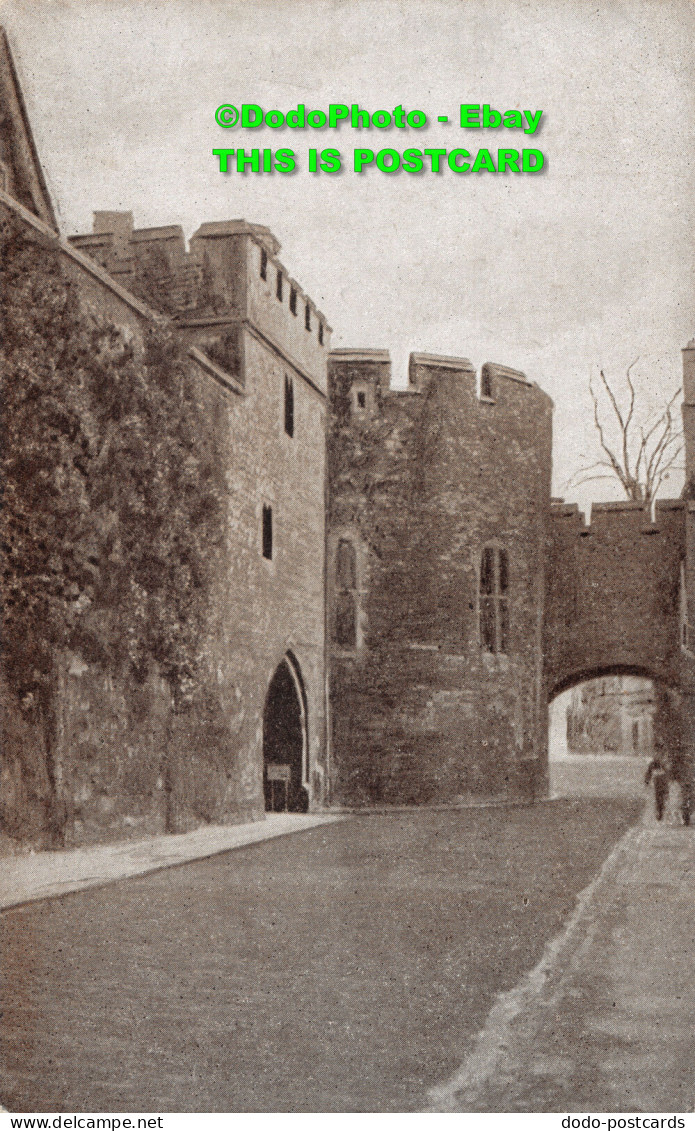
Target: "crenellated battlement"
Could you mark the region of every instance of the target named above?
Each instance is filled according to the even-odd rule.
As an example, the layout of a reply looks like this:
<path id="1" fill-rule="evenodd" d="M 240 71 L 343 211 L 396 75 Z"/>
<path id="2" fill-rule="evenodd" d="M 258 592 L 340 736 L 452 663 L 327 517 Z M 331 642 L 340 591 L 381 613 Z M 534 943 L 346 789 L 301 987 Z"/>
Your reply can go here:
<path id="1" fill-rule="evenodd" d="M 656 500 L 653 520 L 650 509 L 640 502 L 629 500 L 598 502 L 592 504 L 588 522 L 576 503 L 566 503 L 563 499 L 553 498 L 551 502 L 551 517 L 556 527 L 583 537 L 594 535 L 609 536 L 613 534 L 638 533 L 646 535 L 670 534 L 674 519 L 680 523 L 680 513 L 685 511 L 686 503 L 680 499 Z"/>
<path id="2" fill-rule="evenodd" d="M 521 371 L 496 363 L 485 363 L 478 373 L 469 358 L 415 352 L 409 356 L 407 387 L 391 387 L 392 369 L 389 350 L 373 349 L 340 349 L 332 351 L 329 360 L 331 394 L 337 408 L 342 401 L 343 415 L 350 404 L 356 425 L 363 424 L 368 419 L 388 413 L 394 402 L 407 406 L 410 397 L 435 392 L 436 388 L 445 385 L 470 404 L 483 409 L 485 414 L 495 407 L 512 407 L 514 412 L 539 411 L 538 397 L 546 410 L 553 408 L 551 399 Z"/>
<path id="3" fill-rule="evenodd" d="M 323 392 L 331 329 L 323 313 L 278 259 L 280 244 L 267 227 L 241 220 L 203 223 L 191 238 L 188 250 L 180 225 L 135 229 L 131 212 L 95 212 L 93 233 L 72 236 L 70 243 L 93 258 L 128 289 L 177 321 L 193 344 L 199 345 L 243 384 L 245 352 L 239 338 L 239 328 L 246 326 Z"/>

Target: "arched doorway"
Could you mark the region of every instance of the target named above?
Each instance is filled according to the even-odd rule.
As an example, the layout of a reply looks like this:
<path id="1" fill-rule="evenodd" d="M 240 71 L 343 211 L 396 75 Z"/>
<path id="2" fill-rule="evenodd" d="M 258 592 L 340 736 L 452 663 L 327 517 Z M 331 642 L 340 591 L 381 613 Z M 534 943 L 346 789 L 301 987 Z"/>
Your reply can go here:
<path id="1" fill-rule="evenodd" d="M 267 811 L 287 809 L 293 812 L 306 812 L 308 808 L 308 792 L 306 786 L 306 711 L 303 687 L 298 666 L 289 654 L 279 664 L 271 680 L 266 697 L 263 719 L 263 750 L 265 807 Z M 270 782 L 268 771 L 269 767 L 287 767 L 287 798 L 283 781 Z M 271 777 L 278 773 L 271 769 Z"/>

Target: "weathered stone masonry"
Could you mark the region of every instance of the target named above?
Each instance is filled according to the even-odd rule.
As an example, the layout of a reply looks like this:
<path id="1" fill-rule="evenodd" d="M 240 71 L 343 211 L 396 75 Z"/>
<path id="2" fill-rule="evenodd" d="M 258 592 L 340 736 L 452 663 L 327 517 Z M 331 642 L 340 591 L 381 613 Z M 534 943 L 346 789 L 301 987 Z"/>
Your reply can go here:
<path id="1" fill-rule="evenodd" d="M 462 800 L 472 795 L 525 796 L 544 791 L 547 719 L 541 656 L 541 639 L 551 459 L 551 401 L 521 374 L 502 366 L 486 366 L 480 393 L 473 367 L 464 359 L 412 355 L 407 391 L 390 390 L 390 358 L 381 351 L 343 351 L 332 354 L 329 371 L 331 419 L 329 434 L 329 568 L 330 688 L 335 797 L 345 802 L 408 803 Z M 356 632 L 341 639 L 339 562 L 348 545 L 356 549 Z M 487 597 L 481 572 L 486 549 L 494 572 L 499 572 L 499 552 L 506 554 L 506 578 L 492 577 L 490 588 L 505 590 Z M 504 628 L 505 638 L 481 647 L 481 605 L 490 604 L 493 634 Z"/>
<path id="2" fill-rule="evenodd" d="M 544 637 L 545 671 L 551 696 L 581 680 L 609 671 L 644 674 L 672 686 L 680 682 L 681 650 L 678 629 L 680 567 L 685 558 L 685 501 L 657 501 L 654 522 L 639 503 L 625 502 L 593 504 L 590 524 L 586 524 L 576 505 L 554 504 L 552 511 Z"/>
<path id="3" fill-rule="evenodd" d="M 389 356 L 383 351 L 340 350 L 332 354 L 329 367 L 328 625 L 333 797 L 344 804 L 459 802 L 473 795 L 526 798 L 544 793 L 547 773 L 547 703 L 559 691 L 598 674 L 631 673 L 648 676 L 670 691 L 672 709 L 682 717 L 679 732 L 692 760 L 695 735 L 692 610 L 695 506 L 689 499 L 658 501 L 654 519 L 638 503 L 595 504 L 588 526 L 576 508 L 550 499 L 551 403 L 522 373 L 500 366 L 484 365 L 479 380 L 467 360 L 413 355 L 408 389 L 391 390 Z M 694 467 L 695 344 L 684 350 L 685 424 L 689 475 Z"/>
<path id="4" fill-rule="evenodd" d="M 268 803 L 267 763 L 291 763 L 291 806 L 460 803 L 474 797 L 528 799 L 544 795 L 547 778 L 547 703 L 555 693 L 589 676 L 619 672 L 647 675 L 677 694 L 691 755 L 695 729 L 695 341 L 683 351 L 687 487 L 683 499 L 658 503 L 654 519 L 634 504 L 599 504 L 587 526 L 575 508 L 550 500 L 552 404 L 545 393 L 518 371 L 489 363 L 478 374 L 464 358 L 412 355 L 407 390 L 392 389 L 389 355 L 381 350 L 338 350 L 331 354 L 327 320 L 278 259 L 280 245 L 266 227 L 241 221 L 203 224 L 187 244 L 178 226 L 135 230 L 130 213 L 96 212 L 93 232 L 66 241 L 58 233 L 5 38 L 0 43 L 0 171 L 2 212 L 53 241 L 84 308 L 117 324 L 140 349 L 145 328 L 154 321 L 173 326 L 185 344 L 226 481 L 228 504 L 205 648 L 207 669 L 203 699 L 188 719 L 173 719 L 166 685 L 155 677 L 137 692 L 94 670 L 79 655 L 62 658 L 60 784 L 72 803 L 71 843 L 163 828 L 162 751 L 171 761 L 175 826 L 260 817 Z M 39 740 L 0 687 L 6 721 L 1 777 L 3 827 L 18 839 L 38 840 L 41 822 L 29 806 L 15 751 L 35 743 L 36 789 L 42 790 Z"/>
<path id="5" fill-rule="evenodd" d="M 183 236 L 168 229 L 159 246 L 169 248 L 169 259 L 162 253 L 154 261 L 168 282 L 168 308 L 189 345 L 204 352 L 198 363 L 211 374 L 200 386 L 215 431 L 227 481 L 229 505 L 226 549 L 219 574 L 209 641 L 210 679 L 219 691 L 224 732 L 216 741 L 227 748 L 230 770 L 224 783 L 226 815 L 259 816 L 263 809 L 263 716 L 266 697 L 274 672 L 287 656 L 303 692 L 303 804 L 323 803 L 325 735 L 324 730 L 323 612 L 325 375 L 330 333 L 327 322 L 277 259 L 279 244 L 266 229 L 240 222 L 205 224 L 192 239 L 190 257 L 182 255 Z M 116 274 L 142 291 L 149 284 L 153 302 L 159 293 L 146 269 L 152 261 L 149 232 L 133 232 L 129 215 L 97 215 L 98 238 L 77 237 L 72 244 L 100 254 L 110 266 L 129 265 Z M 263 509 L 271 514 L 272 553 L 263 556 Z M 285 404 L 288 382 L 292 391 L 292 436 L 286 431 Z M 184 797 L 191 787 L 190 759 L 195 759 L 195 742 L 190 752 Z"/>

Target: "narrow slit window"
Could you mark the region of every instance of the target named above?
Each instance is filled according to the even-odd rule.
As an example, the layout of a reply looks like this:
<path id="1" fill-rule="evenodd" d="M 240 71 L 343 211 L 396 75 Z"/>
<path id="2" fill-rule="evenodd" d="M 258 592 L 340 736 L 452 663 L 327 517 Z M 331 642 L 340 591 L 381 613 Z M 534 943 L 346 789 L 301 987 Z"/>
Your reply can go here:
<path id="1" fill-rule="evenodd" d="M 480 585 L 482 594 L 489 597 L 494 591 L 494 550 L 487 546 L 483 551 L 481 564 Z"/>
<path id="2" fill-rule="evenodd" d="M 297 314 L 297 292 L 295 288 L 291 287 L 290 291 L 289 302 L 289 308 L 291 313 L 296 316 Z"/>
<path id="3" fill-rule="evenodd" d="M 486 546 L 481 553 L 479 592 L 479 621 L 480 643 L 484 651 L 494 654 L 498 653 L 503 654 L 508 652 L 510 639 L 509 606 L 508 592 L 509 588 L 509 567 L 507 550 Z"/>
<path id="4" fill-rule="evenodd" d="M 277 271 L 276 288 L 276 296 L 279 301 L 283 300 L 283 273 L 279 270 Z"/>
<path id="5" fill-rule="evenodd" d="M 260 255 L 260 276 L 263 280 L 267 280 L 267 270 L 268 258 L 267 253 L 264 248 L 261 248 Z"/>
<path id="6" fill-rule="evenodd" d="M 290 377 L 285 374 L 284 383 L 284 430 L 289 437 L 294 437 L 294 390 L 293 383 Z"/>
<path id="7" fill-rule="evenodd" d="M 481 597 L 480 614 L 480 626 L 481 642 L 485 651 L 492 653 L 496 651 L 495 611 L 494 606 L 494 600 L 490 597 Z"/>
<path id="8" fill-rule="evenodd" d="M 319 321 L 318 326 L 318 340 L 320 345 L 324 345 L 324 326 L 322 321 Z"/>
<path id="9" fill-rule="evenodd" d="M 272 560 L 273 554 L 273 525 L 272 510 L 271 506 L 264 504 L 262 510 L 262 553 L 264 558 L 268 560 Z"/>
<path id="10" fill-rule="evenodd" d="M 307 331 L 311 331 L 311 309 L 308 303 L 305 306 L 305 328 Z"/>
<path id="11" fill-rule="evenodd" d="M 371 389 L 365 384 L 360 383 L 353 385 L 351 392 L 351 403 L 352 411 L 359 417 L 364 417 L 368 415 L 372 406 L 372 402 Z"/>

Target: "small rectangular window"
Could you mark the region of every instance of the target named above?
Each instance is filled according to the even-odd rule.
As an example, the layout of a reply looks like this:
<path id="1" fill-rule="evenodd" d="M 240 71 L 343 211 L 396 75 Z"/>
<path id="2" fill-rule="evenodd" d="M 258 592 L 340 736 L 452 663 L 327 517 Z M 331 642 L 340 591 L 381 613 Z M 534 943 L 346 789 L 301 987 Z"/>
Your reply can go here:
<path id="1" fill-rule="evenodd" d="M 351 391 L 352 409 L 355 414 L 359 417 L 364 417 L 371 411 L 372 405 L 372 389 L 368 386 L 361 383 L 353 386 Z"/>
<path id="2" fill-rule="evenodd" d="M 319 321 L 318 328 L 318 338 L 319 344 L 323 345 L 324 341 L 324 326 L 322 321 Z"/>
<path id="3" fill-rule="evenodd" d="M 500 599 L 499 604 L 499 640 L 498 645 L 500 653 L 507 653 L 509 649 L 509 608 L 507 599 Z"/>
<path id="4" fill-rule="evenodd" d="M 307 303 L 305 306 L 305 328 L 307 331 L 311 331 L 311 312 L 310 305 Z"/>
<path id="5" fill-rule="evenodd" d="M 489 399 L 493 399 L 492 375 L 488 366 L 484 365 L 481 374 L 481 396 Z"/>
<path id="6" fill-rule="evenodd" d="M 291 287 L 290 291 L 289 302 L 289 308 L 292 314 L 296 316 L 297 312 L 297 292 L 295 288 Z"/>
<path id="7" fill-rule="evenodd" d="M 284 428 L 286 433 L 289 437 L 293 437 L 294 433 L 294 392 L 292 379 L 285 375 L 284 386 Z"/>
<path id="8" fill-rule="evenodd" d="M 277 273 L 276 288 L 276 296 L 279 301 L 282 301 L 283 297 L 283 277 L 282 272 L 278 269 Z"/>
<path id="9" fill-rule="evenodd" d="M 261 248 L 260 257 L 260 275 L 263 280 L 266 280 L 267 276 L 267 266 L 268 260 L 267 253 L 264 248 Z"/>
<path id="10" fill-rule="evenodd" d="M 264 558 L 268 560 L 272 560 L 273 554 L 273 535 L 272 508 L 268 505 L 264 504 L 262 510 L 262 553 Z"/>

